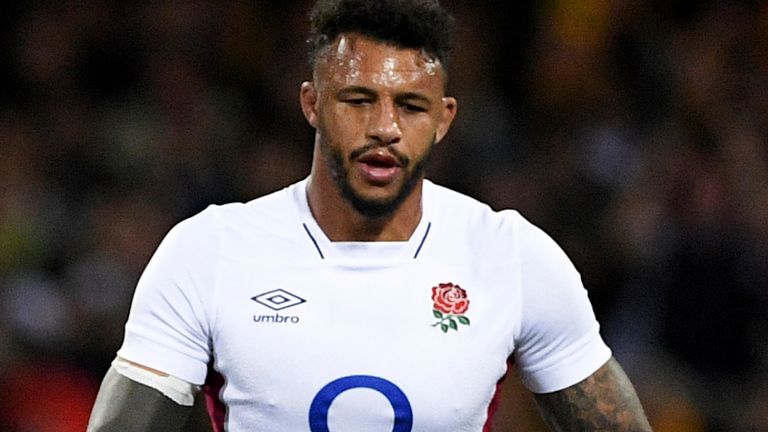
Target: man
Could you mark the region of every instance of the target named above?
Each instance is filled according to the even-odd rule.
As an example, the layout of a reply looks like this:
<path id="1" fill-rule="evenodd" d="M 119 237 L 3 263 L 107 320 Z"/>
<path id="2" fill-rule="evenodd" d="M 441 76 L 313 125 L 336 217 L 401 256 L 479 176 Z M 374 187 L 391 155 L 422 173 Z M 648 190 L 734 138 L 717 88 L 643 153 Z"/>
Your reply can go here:
<path id="1" fill-rule="evenodd" d="M 308 123 L 317 129 L 310 177 L 283 190 L 244 204 L 213 206 L 174 228 L 158 249 L 138 284 L 123 345 L 102 385 L 89 426 L 90 431 L 169 431 L 181 429 L 199 386 L 204 386 L 215 431 L 487 431 L 496 386 L 513 359 L 553 430 L 650 430 L 632 386 L 604 343 L 578 274 L 556 243 L 513 211 L 496 212 L 476 201 L 426 181 L 423 170 L 430 153 L 447 132 L 457 110 L 457 102 L 444 94 L 451 19 L 434 0 L 319 0 L 312 12 L 311 58 L 314 79 L 301 85 L 300 103 Z"/>

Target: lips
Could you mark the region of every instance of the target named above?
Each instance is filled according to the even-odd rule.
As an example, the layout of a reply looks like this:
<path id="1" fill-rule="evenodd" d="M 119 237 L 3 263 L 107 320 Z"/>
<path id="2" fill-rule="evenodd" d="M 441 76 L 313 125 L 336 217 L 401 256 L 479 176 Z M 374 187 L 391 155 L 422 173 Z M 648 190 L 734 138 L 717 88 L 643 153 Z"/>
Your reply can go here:
<path id="1" fill-rule="evenodd" d="M 382 151 L 373 152 L 365 154 L 358 158 L 358 162 L 366 164 L 374 167 L 381 168 L 391 168 L 400 166 L 399 160 L 392 155 L 382 150 Z"/>
<path id="2" fill-rule="evenodd" d="M 356 160 L 358 166 L 365 179 L 373 184 L 380 185 L 384 185 L 393 181 L 398 174 L 403 165 L 398 158 L 383 149 L 378 150 L 365 153 Z"/>

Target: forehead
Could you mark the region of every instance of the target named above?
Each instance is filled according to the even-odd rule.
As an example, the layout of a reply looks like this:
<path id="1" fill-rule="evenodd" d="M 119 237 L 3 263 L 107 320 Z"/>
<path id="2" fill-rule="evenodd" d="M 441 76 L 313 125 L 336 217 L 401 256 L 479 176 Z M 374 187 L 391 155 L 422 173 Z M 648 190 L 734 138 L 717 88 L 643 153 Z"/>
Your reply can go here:
<path id="1" fill-rule="evenodd" d="M 332 84 L 343 85 L 364 85 L 393 87 L 411 85 L 432 87 L 433 86 L 442 86 L 444 82 L 444 72 L 440 61 L 426 54 L 423 50 L 398 47 L 355 34 L 342 34 L 319 56 L 315 70 L 316 79 Z"/>

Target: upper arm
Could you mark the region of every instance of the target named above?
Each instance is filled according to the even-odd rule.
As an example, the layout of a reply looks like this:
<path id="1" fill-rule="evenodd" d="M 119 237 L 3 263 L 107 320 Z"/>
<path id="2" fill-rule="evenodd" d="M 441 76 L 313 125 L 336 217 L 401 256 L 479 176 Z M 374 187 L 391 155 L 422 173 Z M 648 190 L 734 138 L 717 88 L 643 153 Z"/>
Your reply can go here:
<path id="1" fill-rule="evenodd" d="M 157 390 L 134 381 L 118 373 L 113 366 L 108 371 L 103 381 L 93 408 L 88 426 L 87 432 L 120 432 L 181 431 L 192 411 L 192 407 L 184 406 L 178 404 Z"/>
<path id="2" fill-rule="evenodd" d="M 610 358 L 611 352 L 600 336 L 598 324 L 580 275 L 565 253 L 550 236 L 532 225 L 521 223 L 518 236 L 520 269 L 519 274 L 519 323 L 514 342 L 514 358 L 524 384 L 534 393 L 546 393 L 565 388 L 588 377 Z"/>
<path id="3" fill-rule="evenodd" d="M 215 216 L 209 211 L 180 223 L 169 232 L 155 252 L 138 282 L 125 330 L 123 344 L 118 352 L 119 356 L 162 371 L 185 381 L 199 385 L 203 383 L 208 369 L 211 351 L 210 342 L 211 316 L 214 306 L 213 289 L 215 285 L 217 244 Z"/>
<path id="4" fill-rule="evenodd" d="M 134 297 L 123 343 L 117 355 L 130 360 L 131 367 L 125 369 L 119 360 L 114 363 L 104 378 L 91 415 L 88 432 L 137 431 L 178 431 L 184 428 L 185 420 L 193 411 L 191 405 L 195 396 L 189 389 L 204 382 L 210 357 L 209 337 L 210 307 L 210 288 L 213 284 L 212 257 L 217 253 L 215 237 L 209 214 L 193 218 L 179 224 L 169 233 L 155 252 L 140 279 Z M 181 386 L 168 383 L 173 380 L 186 383 Z"/>
<path id="5" fill-rule="evenodd" d="M 652 431 L 639 400 L 631 383 L 621 367 L 615 359 L 611 358 L 607 363 L 586 379 L 574 385 L 556 392 L 533 395 L 547 424 L 555 431 L 574 431 L 597 430 L 612 431 L 617 430 L 640 431 Z"/>

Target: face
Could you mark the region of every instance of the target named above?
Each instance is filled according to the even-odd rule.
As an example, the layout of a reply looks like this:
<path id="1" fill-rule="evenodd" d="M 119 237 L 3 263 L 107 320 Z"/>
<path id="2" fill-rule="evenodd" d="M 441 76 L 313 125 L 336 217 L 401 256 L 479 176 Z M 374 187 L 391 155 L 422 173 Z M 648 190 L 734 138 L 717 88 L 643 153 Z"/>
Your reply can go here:
<path id="1" fill-rule="evenodd" d="M 323 166 L 313 167 L 313 178 L 318 175 L 330 177 L 338 191 L 359 213 L 373 217 L 391 214 L 410 195 L 423 178 L 423 170 L 433 146 L 444 137 L 455 114 L 456 100 L 444 96 L 445 77 L 442 65 L 419 50 L 398 48 L 355 35 L 341 35 L 317 60 L 313 83 L 303 83 L 301 96 L 302 108 L 309 123 L 316 128 L 316 159 L 312 162 Z"/>

